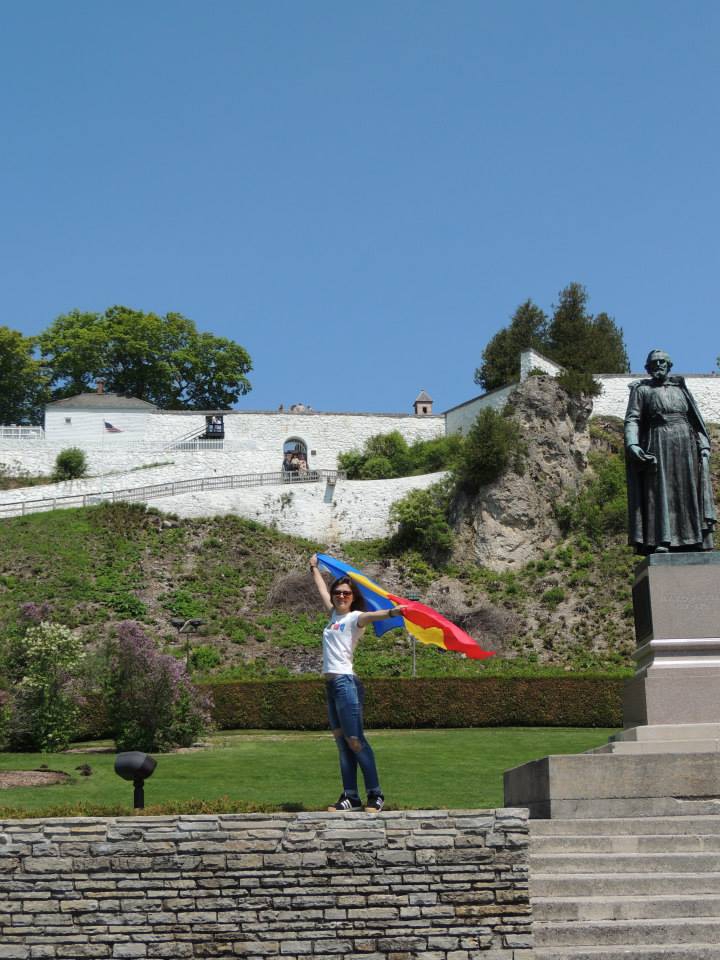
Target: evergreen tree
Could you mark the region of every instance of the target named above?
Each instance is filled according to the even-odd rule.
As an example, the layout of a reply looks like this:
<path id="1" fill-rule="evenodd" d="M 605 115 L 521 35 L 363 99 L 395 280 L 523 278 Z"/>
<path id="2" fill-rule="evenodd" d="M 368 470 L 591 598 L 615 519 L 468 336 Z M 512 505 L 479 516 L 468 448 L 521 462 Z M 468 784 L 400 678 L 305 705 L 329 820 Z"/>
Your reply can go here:
<path id="1" fill-rule="evenodd" d="M 601 312 L 594 317 L 587 311 L 588 293 L 583 285 L 573 282 L 560 291 L 558 304 L 554 308 L 551 322 L 540 308 L 529 299 L 518 307 L 509 325 L 498 332 L 488 343 L 482 355 L 482 365 L 475 370 L 474 380 L 487 391 L 520 380 L 520 353 L 529 348 L 538 350 L 573 373 L 624 373 L 629 371 L 629 364 L 622 331 L 607 313 Z"/>
<path id="2" fill-rule="evenodd" d="M 489 341 L 483 353 L 481 366 L 475 370 L 474 381 L 486 390 L 491 390 L 518 380 L 520 373 L 520 352 L 529 348 L 545 351 L 547 338 L 547 315 L 529 298 L 517 308 L 508 327 L 501 330 Z"/>
<path id="3" fill-rule="evenodd" d="M 548 339 L 546 350 L 551 358 L 568 369 L 590 373 L 624 373 L 629 371 L 629 363 L 621 330 L 607 313 L 600 313 L 595 318 L 587 311 L 588 295 L 586 288 L 578 283 L 570 283 L 560 293 L 548 331 Z"/>

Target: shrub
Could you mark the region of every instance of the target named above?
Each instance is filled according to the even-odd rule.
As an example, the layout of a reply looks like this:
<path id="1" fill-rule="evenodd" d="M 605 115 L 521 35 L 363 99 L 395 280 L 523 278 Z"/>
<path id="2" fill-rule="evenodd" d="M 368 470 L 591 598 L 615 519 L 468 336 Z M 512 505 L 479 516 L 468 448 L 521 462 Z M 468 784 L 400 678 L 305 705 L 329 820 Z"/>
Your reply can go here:
<path id="1" fill-rule="evenodd" d="M 398 524 L 398 529 L 393 538 L 393 547 L 402 550 L 416 550 L 427 560 L 436 561 L 442 558 L 451 550 L 453 543 L 453 534 L 447 519 L 449 500 L 448 484 L 439 482 L 425 489 L 412 490 L 406 496 L 392 504 L 390 511 L 390 519 Z"/>
<path id="2" fill-rule="evenodd" d="M 56 458 L 52 479 L 56 482 L 77 479 L 84 477 L 87 472 L 87 464 L 85 454 L 82 450 L 76 447 L 72 447 L 64 450 L 59 453 Z"/>
<path id="3" fill-rule="evenodd" d="M 167 751 L 175 746 L 189 746 L 207 727 L 209 721 L 208 702 L 191 683 L 184 664 L 169 655 L 161 653 L 136 622 L 126 621 L 119 625 L 116 639 L 108 649 L 108 674 L 106 680 L 106 699 L 117 750 Z"/>
<path id="4" fill-rule="evenodd" d="M 592 373 L 582 371 L 570 368 L 559 374 L 556 379 L 559 385 L 572 397 L 578 398 L 582 396 L 593 397 L 598 396 L 602 391 L 602 385 L 593 377 Z"/>
<path id="5" fill-rule="evenodd" d="M 606 536 L 621 533 L 627 529 L 627 497 L 624 459 L 615 453 L 590 454 L 589 460 L 594 471 L 578 493 L 572 496 L 556 508 L 556 515 L 561 527 L 565 533 L 575 532 L 582 533 L 596 544 L 601 543 Z"/>
<path id="6" fill-rule="evenodd" d="M 190 663 L 193 668 L 197 670 L 204 671 L 209 670 L 218 665 L 222 662 L 222 656 L 218 650 L 213 646 L 205 644 L 197 646 L 193 649 L 190 655 Z"/>
<path id="7" fill-rule="evenodd" d="M 415 441 L 410 447 L 398 430 L 385 434 L 377 434 L 368 438 L 362 451 L 355 450 L 339 454 L 338 467 L 346 472 L 349 479 L 385 479 L 436 472 L 449 469 L 456 459 L 463 444 L 463 438 L 458 434 Z"/>
<path id="8" fill-rule="evenodd" d="M 488 407 L 480 413 L 466 435 L 464 444 L 460 450 L 453 472 L 456 485 L 462 491 L 470 495 L 476 494 L 481 486 L 492 482 L 509 468 L 521 473 L 526 452 L 526 445 L 522 439 L 519 425 L 511 419 Z"/>
<path id="9" fill-rule="evenodd" d="M 21 750 L 59 751 L 66 748 L 75 732 L 79 717 L 81 697 L 76 685 L 77 673 L 84 656 L 82 641 L 63 625 L 43 622 L 30 627 L 14 646 L 21 677 L 17 684 L 10 709 L 8 737 L 11 748 Z"/>

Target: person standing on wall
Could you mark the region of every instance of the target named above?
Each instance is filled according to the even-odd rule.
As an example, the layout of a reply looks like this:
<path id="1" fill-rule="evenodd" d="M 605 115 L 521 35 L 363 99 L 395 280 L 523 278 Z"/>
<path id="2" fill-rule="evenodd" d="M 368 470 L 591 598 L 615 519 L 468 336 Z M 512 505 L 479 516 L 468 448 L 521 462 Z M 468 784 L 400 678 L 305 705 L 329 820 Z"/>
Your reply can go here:
<path id="1" fill-rule="evenodd" d="M 329 589 L 318 567 L 317 555 L 313 554 L 310 564 L 314 582 L 324 606 L 330 613 L 330 619 L 323 632 L 323 673 L 326 683 L 326 695 L 329 724 L 338 748 L 343 790 L 337 802 L 328 811 L 361 810 L 363 805 L 358 792 L 357 769 L 359 764 L 362 771 L 367 795 L 366 812 L 378 812 L 383 809 L 384 799 L 379 780 L 373 751 L 364 734 L 363 725 L 364 687 L 353 671 L 353 655 L 365 626 L 373 621 L 402 615 L 403 605 L 377 611 L 366 611 L 364 601 L 356 585 L 349 576 L 343 576 L 333 581 Z"/>

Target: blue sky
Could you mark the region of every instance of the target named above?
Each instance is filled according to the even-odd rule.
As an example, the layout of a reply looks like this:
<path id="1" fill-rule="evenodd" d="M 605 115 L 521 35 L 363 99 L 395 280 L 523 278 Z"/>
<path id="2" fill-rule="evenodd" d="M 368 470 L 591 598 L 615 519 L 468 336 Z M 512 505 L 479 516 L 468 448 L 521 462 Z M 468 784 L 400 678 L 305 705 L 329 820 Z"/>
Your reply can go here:
<path id="1" fill-rule="evenodd" d="M 71 308 L 101 311 L 116 302 L 155 312 L 180 311 L 204 329 L 239 341 L 253 357 L 252 392 L 240 404 L 251 410 L 302 401 L 320 410 L 408 411 L 420 388 L 428 390 L 440 411 L 479 393 L 472 376 L 485 344 L 528 296 L 549 312 L 559 290 L 573 280 L 587 285 L 592 312 L 608 311 L 624 331 L 633 370 L 639 370 L 650 346 L 670 350 L 677 372 L 712 373 L 720 350 L 716 309 L 719 272 L 720 176 L 720 4 L 703 0 L 682 4 L 660 0 L 477 0 L 350 2 L 339 0 L 124 0 L 4 0 L 0 9 L 0 322 L 31 335 Z"/>

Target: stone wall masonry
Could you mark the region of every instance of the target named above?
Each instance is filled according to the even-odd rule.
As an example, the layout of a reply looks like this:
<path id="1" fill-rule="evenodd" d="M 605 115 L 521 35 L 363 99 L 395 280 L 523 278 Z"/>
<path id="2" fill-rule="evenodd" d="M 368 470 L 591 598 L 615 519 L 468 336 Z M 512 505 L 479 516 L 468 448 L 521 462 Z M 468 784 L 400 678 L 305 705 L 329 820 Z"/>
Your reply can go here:
<path id="1" fill-rule="evenodd" d="M 602 387 L 602 393 L 594 399 L 592 416 L 608 415 L 624 418 L 628 401 L 630 384 L 647 377 L 646 373 L 627 375 L 598 375 L 595 379 L 599 381 Z M 693 395 L 705 420 L 709 422 L 720 423 L 720 374 L 710 374 L 706 375 L 685 375 L 686 384 Z"/>
<path id="2" fill-rule="evenodd" d="M 186 470 L 184 476 L 191 475 L 196 466 L 210 465 L 226 473 L 270 472 L 280 469 L 283 457 L 283 444 L 290 439 L 300 440 L 307 445 L 309 466 L 315 469 L 336 469 L 338 453 L 362 448 L 369 436 L 397 431 L 410 443 L 445 435 L 445 420 L 443 416 L 431 416 L 364 414 L 296 414 L 232 412 L 225 415 L 225 434 L 224 449 L 195 452 L 173 450 L 169 444 L 192 431 L 200 432 L 205 426 L 205 415 L 160 413 L 147 416 L 144 437 L 139 441 L 124 434 L 109 434 L 99 439 L 65 441 L 0 439 L 0 462 L 9 474 L 48 475 L 52 473 L 57 455 L 69 446 L 78 446 L 85 452 L 90 474 L 105 474 L 171 460 Z"/>
<path id="3" fill-rule="evenodd" d="M 189 518 L 234 514 L 272 526 L 285 533 L 328 542 L 383 537 L 392 532 L 388 513 L 392 504 L 413 489 L 424 489 L 443 478 L 443 472 L 421 476 L 373 481 L 340 481 L 336 483 L 283 484 L 193 493 L 147 500 L 148 505 L 162 511 Z M 60 483 L 21 488 L 0 493 L 0 505 L 29 503 L 28 510 L 32 510 L 32 501 L 87 494 L 102 494 L 177 481 L 243 473 L 237 457 L 230 454 L 194 453 L 177 455 L 175 463 L 147 469 Z"/>
<path id="4" fill-rule="evenodd" d="M 528 823 L 525 809 L 465 811 L 401 811 L 375 815 L 307 813 L 27 820 L 0 822 L 0 958 L 146 958 L 244 957 L 248 960 L 335 960 L 339 956 L 377 960 L 521 960 L 532 956 L 531 912 L 528 889 Z"/>
<path id="5" fill-rule="evenodd" d="M 340 481 L 335 484 L 326 483 L 244 488 L 233 490 L 186 494 L 149 501 L 152 507 L 186 518 L 234 514 L 272 526 L 280 532 L 328 543 L 385 537 L 391 534 L 394 528 L 389 518 L 390 506 L 413 489 L 424 489 L 443 478 L 444 472 L 421 476 L 373 481 Z"/>

